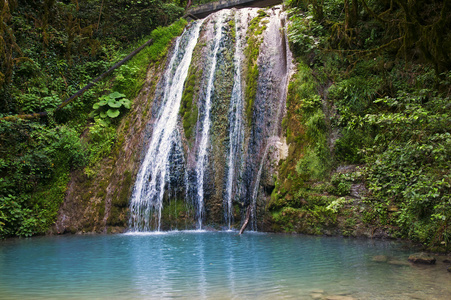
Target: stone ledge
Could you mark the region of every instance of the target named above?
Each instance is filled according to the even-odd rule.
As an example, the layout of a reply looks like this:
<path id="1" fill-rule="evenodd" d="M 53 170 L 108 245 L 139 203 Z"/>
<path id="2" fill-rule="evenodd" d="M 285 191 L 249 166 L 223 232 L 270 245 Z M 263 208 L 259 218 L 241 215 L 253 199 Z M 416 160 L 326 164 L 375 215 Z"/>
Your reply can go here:
<path id="1" fill-rule="evenodd" d="M 249 7 L 267 7 L 280 4 L 284 1 L 281 0 L 222 0 L 200 5 L 196 7 L 188 9 L 186 12 L 186 16 L 190 17 L 194 17 L 198 19 L 203 18 L 214 12 L 224 9 L 236 7 L 238 8 Z"/>

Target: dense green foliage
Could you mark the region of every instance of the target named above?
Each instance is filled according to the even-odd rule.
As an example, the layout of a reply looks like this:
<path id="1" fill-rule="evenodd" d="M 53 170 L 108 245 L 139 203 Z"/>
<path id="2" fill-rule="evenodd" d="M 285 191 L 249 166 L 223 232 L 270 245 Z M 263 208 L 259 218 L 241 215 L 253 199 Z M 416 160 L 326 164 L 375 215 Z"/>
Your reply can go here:
<path id="1" fill-rule="evenodd" d="M 355 235 L 365 227 L 370 236 L 379 229 L 393 237 L 409 238 L 437 250 L 449 250 L 451 227 L 451 56 L 451 1 L 361 0 L 294 0 L 290 2 L 289 40 L 297 61 L 297 70 L 289 86 L 286 116 L 282 122 L 289 146 L 288 157 L 280 163 L 277 181 L 267 208 L 272 217 L 273 229 L 277 231 Z M 132 104 L 125 99 L 133 99 L 142 87 L 149 62 L 157 63 L 167 52 L 167 46 L 173 37 L 180 34 L 186 22 L 181 20 L 168 27 L 156 28 L 171 23 L 181 15 L 185 3 L 159 0 L 149 1 L 113 0 L 105 4 L 103 0 L 69 1 L 43 0 L 1 0 L 0 5 L 0 118 L 12 115 L 50 111 L 47 117 L 34 120 L 0 120 L 0 236 L 28 236 L 45 233 L 53 223 L 66 190 L 71 171 L 82 168 L 89 179 L 95 176 L 103 158 L 110 155 L 118 140 L 117 126 Z M 262 11 L 249 27 L 246 50 L 246 119 L 251 123 L 258 76 L 257 60 L 261 41 L 260 36 L 265 27 Z M 115 71 L 114 75 L 59 111 L 52 112 L 57 105 L 139 45 L 151 38 L 155 41 L 132 60 Z M 180 111 L 186 136 L 190 138 L 198 113 L 193 96 L 200 73 L 191 69 Z M 126 206 L 127 194 L 125 190 L 113 200 L 110 225 L 122 224 L 115 211 Z M 178 202 L 173 204 L 175 215 L 184 212 Z M 126 173 L 126 180 L 131 181 L 131 173 Z"/>
<path id="2" fill-rule="evenodd" d="M 156 62 L 166 55 L 168 45 L 174 36 L 179 35 L 187 23 L 182 19 L 167 28 L 155 28 L 172 23 L 183 13 L 183 9 L 170 1 L 149 1 L 115 0 L 105 3 L 101 0 L 73 1 L 22 1 L 2 1 L 0 3 L 0 57 L 0 163 L 0 237 L 11 236 L 28 236 L 45 233 L 54 223 L 60 205 L 65 195 L 71 171 L 83 168 L 88 178 L 94 175 L 101 160 L 110 154 L 116 141 L 119 120 L 131 106 L 131 101 L 141 89 L 149 62 Z M 115 71 L 113 76 L 84 93 L 85 94 L 57 112 L 52 111 L 63 101 L 148 39 L 152 39 L 154 43 L 143 50 L 130 61 Z M 6 120 L 1 118 L 18 114 L 36 113 L 43 111 L 51 112 L 45 118 L 30 120 L 12 119 Z"/>
<path id="3" fill-rule="evenodd" d="M 376 1 L 342 0 L 320 1 L 300 0 L 291 2 L 291 23 L 289 33 L 290 43 L 298 61 L 298 70 L 290 84 L 287 105 L 287 115 L 283 122 L 290 148 L 288 158 L 281 163 L 278 180 L 269 207 L 277 230 L 317 233 L 330 233 L 334 226 L 344 235 L 355 235 L 359 228 L 367 227 L 371 235 L 378 227 L 391 236 L 407 238 L 437 250 L 448 250 L 451 239 L 451 172 L 451 140 L 450 89 L 451 77 L 449 52 L 451 40 L 451 13 L 450 1 Z"/>

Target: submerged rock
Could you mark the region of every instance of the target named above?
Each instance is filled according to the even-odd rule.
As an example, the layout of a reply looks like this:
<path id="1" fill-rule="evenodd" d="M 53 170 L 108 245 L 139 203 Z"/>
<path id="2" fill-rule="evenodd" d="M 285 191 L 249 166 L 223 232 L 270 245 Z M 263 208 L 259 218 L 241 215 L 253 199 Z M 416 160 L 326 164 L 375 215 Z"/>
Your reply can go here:
<path id="1" fill-rule="evenodd" d="M 356 300 L 356 298 L 349 296 L 342 296 L 338 295 L 334 295 L 332 296 L 328 296 L 324 299 L 331 300 Z"/>
<path id="2" fill-rule="evenodd" d="M 313 293 L 309 295 L 311 296 L 310 297 L 313 299 L 321 299 L 323 298 L 323 294 L 319 293 Z"/>
<path id="3" fill-rule="evenodd" d="M 388 264 L 393 265 L 403 266 L 407 266 L 411 265 L 409 263 L 405 261 L 395 260 L 392 260 L 388 261 Z"/>
<path id="4" fill-rule="evenodd" d="M 436 258 L 425 253 L 421 252 L 422 253 L 416 253 L 409 256 L 408 261 L 413 262 L 411 263 L 426 264 L 435 264 L 436 260 Z"/>
<path id="5" fill-rule="evenodd" d="M 377 255 L 373 257 L 372 260 L 372 261 L 377 262 L 386 262 L 388 261 L 388 257 L 384 255 Z"/>

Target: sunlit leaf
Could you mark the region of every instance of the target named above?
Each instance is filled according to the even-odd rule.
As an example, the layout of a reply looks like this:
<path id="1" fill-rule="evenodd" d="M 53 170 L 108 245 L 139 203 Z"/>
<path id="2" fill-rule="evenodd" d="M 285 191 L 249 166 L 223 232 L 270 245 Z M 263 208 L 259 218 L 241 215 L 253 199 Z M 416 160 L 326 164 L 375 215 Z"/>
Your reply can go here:
<path id="1" fill-rule="evenodd" d="M 108 109 L 107 111 L 107 115 L 111 118 L 116 118 L 118 115 L 119 117 L 120 111 L 117 109 Z"/>

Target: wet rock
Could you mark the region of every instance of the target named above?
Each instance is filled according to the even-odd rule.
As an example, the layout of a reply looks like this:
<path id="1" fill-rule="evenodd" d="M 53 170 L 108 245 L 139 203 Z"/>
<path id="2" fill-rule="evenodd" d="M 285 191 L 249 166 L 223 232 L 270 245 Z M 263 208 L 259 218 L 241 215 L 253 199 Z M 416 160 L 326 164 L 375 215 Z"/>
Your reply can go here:
<path id="1" fill-rule="evenodd" d="M 313 299 L 321 299 L 323 298 L 323 294 L 319 293 L 313 293 L 309 295 L 311 296 L 310 297 Z"/>
<path id="2" fill-rule="evenodd" d="M 356 183 L 358 184 L 353 184 L 351 185 L 350 194 L 351 196 L 356 198 L 360 198 L 366 194 L 367 192 L 367 190 L 364 184 L 362 183 Z"/>
<path id="3" fill-rule="evenodd" d="M 350 173 L 355 171 L 357 166 L 358 165 L 340 165 L 342 166 L 338 166 L 336 172 L 339 173 Z"/>
<path id="4" fill-rule="evenodd" d="M 409 256 L 408 261 L 419 264 L 435 264 L 436 260 L 435 257 L 429 255 L 421 252 L 422 253 L 416 253 Z"/>
<path id="5" fill-rule="evenodd" d="M 409 263 L 405 261 L 395 260 L 392 260 L 388 261 L 388 264 L 393 265 L 403 266 L 407 266 L 411 265 Z"/>
<path id="6" fill-rule="evenodd" d="M 332 296 L 328 296 L 324 299 L 331 300 L 356 300 L 356 298 L 349 296 L 333 295 Z"/>
<path id="7" fill-rule="evenodd" d="M 377 262 L 386 262 L 388 261 L 388 257 L 384 255 L 377 255 L 373 257 L 372 260 L 372 261 Z"/>

